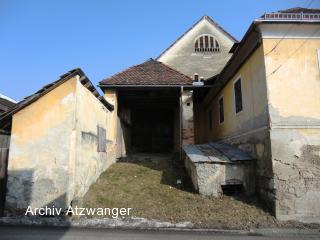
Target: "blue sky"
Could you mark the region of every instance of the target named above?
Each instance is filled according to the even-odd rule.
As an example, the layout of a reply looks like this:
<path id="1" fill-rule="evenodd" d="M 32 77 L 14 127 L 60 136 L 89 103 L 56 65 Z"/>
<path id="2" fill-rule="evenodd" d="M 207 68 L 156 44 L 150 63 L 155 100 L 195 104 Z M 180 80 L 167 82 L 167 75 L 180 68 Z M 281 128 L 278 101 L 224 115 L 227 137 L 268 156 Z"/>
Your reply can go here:
<path id="1" fill-rule="evenodd" d="M 112 0 L 106 1 L 93 0 L 89 1 L 79 0 L 37 0 L 0 0 L 0 92 L 18 101 L 36 91 L 44 85 L 57 79 L 61 74 L 80 66 L 95 85 L 101 80 L 134 64 L 140 63 L 151 57 L 156 57 L 200 18 L 204 15 L 208 15 L 239 40 L 240 40 L 252 21 L 264 13 L 297 6 L 306 7 L 311 3 L 310 7 L 320 7 L 320 0 L 225 0 L 221 1 L 213 0 L 161 0 L 156 1 L 146 0 Z"/>

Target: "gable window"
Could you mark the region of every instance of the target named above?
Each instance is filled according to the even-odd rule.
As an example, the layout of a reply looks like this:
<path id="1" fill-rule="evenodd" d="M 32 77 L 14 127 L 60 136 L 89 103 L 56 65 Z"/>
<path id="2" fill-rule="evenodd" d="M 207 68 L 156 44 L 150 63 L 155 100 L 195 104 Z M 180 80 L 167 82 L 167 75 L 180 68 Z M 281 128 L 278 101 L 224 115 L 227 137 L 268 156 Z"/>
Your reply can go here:
<path id="1" fill-rule="evenodd" d="M 242 95 L 241 78 L 240 78 L 234 82 L 234 92 L 235 108 L 235 112 L 238 113 L 243 110 Z"/>
<path id="2" fill-rule="evenodd" d="M 219 122 L 222 123 L 224 122 L 224 99 L 222 95 L 219 99 Z"/>
<path id="3" fill-rule="evenodd" d="M 218 42 L 214 36 L 207 34 L 203 35 L 202 35 L 197 38 L 194 45 L 195 52 L 219 52 L 220 50 L 220 46 Z"/>
<path id="4" fill-rule="evenodd" d="M 211 131 L 212 127 L 212 110 L 209 110 L 208 114 L 208 118 L 209 128 Z"/>

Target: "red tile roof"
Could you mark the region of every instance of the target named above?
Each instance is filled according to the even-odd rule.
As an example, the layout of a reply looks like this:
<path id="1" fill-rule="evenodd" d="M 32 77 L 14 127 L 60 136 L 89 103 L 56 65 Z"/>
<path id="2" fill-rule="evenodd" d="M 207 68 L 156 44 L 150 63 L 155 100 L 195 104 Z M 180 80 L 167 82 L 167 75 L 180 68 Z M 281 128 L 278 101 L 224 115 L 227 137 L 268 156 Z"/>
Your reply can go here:
<path id="1" fill-rule="evenodd" d="M 130 67 L 127 69 L 110 77 L 103 80 L 99 83 L 100 86 L 111 85 L 116 85 L 120 86 L 127 85 L 191 85 L 193 81 L 191 78 L 168 66 L 162 63 L 151 58 L 145 62 L 141 64 Z"/>

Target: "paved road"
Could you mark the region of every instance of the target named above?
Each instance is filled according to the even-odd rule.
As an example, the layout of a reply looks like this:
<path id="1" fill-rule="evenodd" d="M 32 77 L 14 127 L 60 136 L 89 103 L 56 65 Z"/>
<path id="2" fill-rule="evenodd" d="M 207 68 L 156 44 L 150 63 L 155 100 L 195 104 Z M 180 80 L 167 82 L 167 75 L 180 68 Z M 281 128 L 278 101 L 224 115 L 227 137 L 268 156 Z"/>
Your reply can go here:
<path id="1" fill-rule="evenodd" d="M 250 240 L 279 239 L 283 240 L 296 239 L 320 239 L 320 234 L 316 232 L 308 232 L 303 235 L 276 233 L 268 232 L 261 235 L 257 234 L 251 236 L 240 234 L 219 233 L 215 233 L 176 231 L 123 231 L 119 230 L 97 229 L 73 228 L 72 229 L 62 228 L 34 227 L 26 227 L 0 226 L 0 239 L 7 239 L 14 240 L 18 239 L 31 240 L 38 240 L 42 239 L 49 240 L 74 240 L 91 239 L 95 240 L 99 239 L 126 240 L 132 239 L 137 240 L 144 240 L 148 239 L 157 240 L 192 240 L 190 239 L 199 240 L 206 240 L 208 239 L 213 240 L 217 239 L 222 240 L 233 240 L 231 239 L 242 240 L 248 239 Z"/>

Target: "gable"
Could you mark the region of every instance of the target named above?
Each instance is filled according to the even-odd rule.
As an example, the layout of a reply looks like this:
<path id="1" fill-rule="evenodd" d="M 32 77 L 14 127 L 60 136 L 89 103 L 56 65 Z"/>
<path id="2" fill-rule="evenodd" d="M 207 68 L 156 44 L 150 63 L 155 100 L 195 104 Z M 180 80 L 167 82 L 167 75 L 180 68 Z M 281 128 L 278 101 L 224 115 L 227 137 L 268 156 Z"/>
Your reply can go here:
<path id="1" fill-rule="evenodd" d="M 193 77 L 194 73 L 197 73 L 206 78 L 219 74 L 222 69 L 231 56 L 229 52 L 231 48 L 236 41 L 237 40 L 224 30 L 209 17 L 206 16 L 201 19 L 188 31 L 166 50 L 159 56 L 157 60 L 164 63 L 173 68 L 174 68 L 188 76 Z M 214 37 L 219 44 L 219 52 L 215 51 L 209 52 L 201 52 L 195 51 L 195 42 L 200 35 L 209 35 Z"/>

